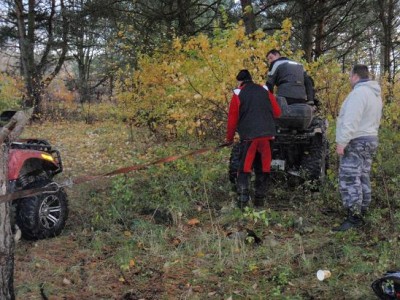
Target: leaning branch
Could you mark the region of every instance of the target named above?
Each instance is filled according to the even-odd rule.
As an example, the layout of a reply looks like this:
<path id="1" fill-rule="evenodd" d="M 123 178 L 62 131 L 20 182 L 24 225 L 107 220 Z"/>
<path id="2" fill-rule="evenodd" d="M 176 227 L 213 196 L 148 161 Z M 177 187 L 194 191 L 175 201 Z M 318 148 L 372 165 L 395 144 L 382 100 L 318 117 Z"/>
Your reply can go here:
<path id="1" fill-rule="evenodd" d="M 18 136 L 22 133 L 23 129 L 28 122 L 31 117 L 33 113 L 33 108 L 32 108 L 25 112 L 19 110 L 10 120 L 6 125 L 1 128 L 0 133 L 0 144 L 1 144 L 7 139 L 11 141 L 15 140 Z"/>

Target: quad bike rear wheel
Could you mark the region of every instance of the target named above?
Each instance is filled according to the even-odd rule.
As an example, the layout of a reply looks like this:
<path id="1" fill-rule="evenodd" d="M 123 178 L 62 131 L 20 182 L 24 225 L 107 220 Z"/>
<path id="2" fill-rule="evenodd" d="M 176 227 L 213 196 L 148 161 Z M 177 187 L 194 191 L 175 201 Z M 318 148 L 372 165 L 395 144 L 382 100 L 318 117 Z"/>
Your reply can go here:
<path id="1" fill-rule="evenodd" d="M 306 178 L 316 183 L 320 183 L 324 181 L 328 165 L 329 155 L 329 144 L 326 138 L 323 135 L 319 134 L 312 138 L 311 142 L 304 154 L 301 161 L 301 167 L 305 173 Z"/>
<path id="2" fill-rule="evenodd" d="M 21 199 L 18 202 L 16 214 L 16 220 L 17 224 L 21 230 L 23 238 L 33 240 L 49 238 L 57 236 L 61 233 L 65 226 L 68 215 L 68 201 L 67 196 L 64 190 L 61 187 L 57 192 L 51 193 L 45 193 L 38 195 Z M 52 182 L 47 180 L 32 183 L 27 186 L 26 189 L 42 187 Z"/>

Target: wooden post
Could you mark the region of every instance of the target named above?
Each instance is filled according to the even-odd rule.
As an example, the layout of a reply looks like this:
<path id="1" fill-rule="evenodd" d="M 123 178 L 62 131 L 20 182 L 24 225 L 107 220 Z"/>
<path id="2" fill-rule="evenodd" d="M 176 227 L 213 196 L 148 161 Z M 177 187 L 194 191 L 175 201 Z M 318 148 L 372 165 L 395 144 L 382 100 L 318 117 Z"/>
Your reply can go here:
<path id="1" fill-rule="evenodd" d="M 14 240 L 11 228 L 10 220 L 11 208 L 12 203 L 8 202 L 4 203 L 0 203 L 0 299 L 4 300 L 15 299 L 13 279 L 14 271 Z M 5 126 L 1 128 L 0 133 L 0 195 L 3 195 L 7 193 L 8 181 L 8 147 L 9 143 L 18 137 L 32 114 L 32 109 L 26 113 L 21 111 L 17 112 Z"/>

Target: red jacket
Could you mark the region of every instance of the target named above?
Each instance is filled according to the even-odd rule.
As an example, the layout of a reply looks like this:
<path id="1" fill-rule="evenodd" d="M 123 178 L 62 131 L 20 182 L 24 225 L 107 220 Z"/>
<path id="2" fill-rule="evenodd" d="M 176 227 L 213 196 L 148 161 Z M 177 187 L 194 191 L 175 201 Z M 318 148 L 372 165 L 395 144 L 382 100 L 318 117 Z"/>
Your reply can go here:
<path id="1" fill-rule="evenodd" d="M 261 137 L 270 137 L 274 136 L 276 132 L 274 118 L 278 118 L 281 114 L 281 110 L 274 95 L 270 92 L 266 86 L 262 86 L 251 82 L 247 82 L 235 90 L 230 103 L 228 118 L 227 131 L 226 138 L 227 142 L 232 142 L 237 129 L 241 140 L 249 140 Z"/>

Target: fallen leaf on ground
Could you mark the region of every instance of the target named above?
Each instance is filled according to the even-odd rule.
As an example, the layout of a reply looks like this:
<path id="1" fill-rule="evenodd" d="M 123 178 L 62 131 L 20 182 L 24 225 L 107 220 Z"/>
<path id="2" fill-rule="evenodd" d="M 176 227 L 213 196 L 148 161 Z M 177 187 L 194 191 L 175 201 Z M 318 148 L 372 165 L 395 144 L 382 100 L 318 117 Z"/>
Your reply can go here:
<path id="1" fill-rule="evenodd" d="M 194 226 L 200 223 L 200 221 L 196 218 L 194 218 L 190 220 L 186 223 L 189 224 L 187 225 Z"/>
<path id="2" fill-rule="evenodd" d="M 171 241 L 172 245 L 174 245 L 176 248 L 180 243 L 181 245 L 181 239 L 177 238 L 179 237 L 174 237 L 174 239 L 173 237 Z"/>
<path id="3" fill-rule="evenodd" d="M 206 255 L 204 253 L 200 251 L 201 252 L 199 252 L 195 255 L 198 257 L 203 257 Z"/>
<path id="4" fill-rule="evenodd" d="M 135 260 L 131 259 L 129 262 L 129 266 L 132 267 L 136 266 L 135 265 Z"/>

